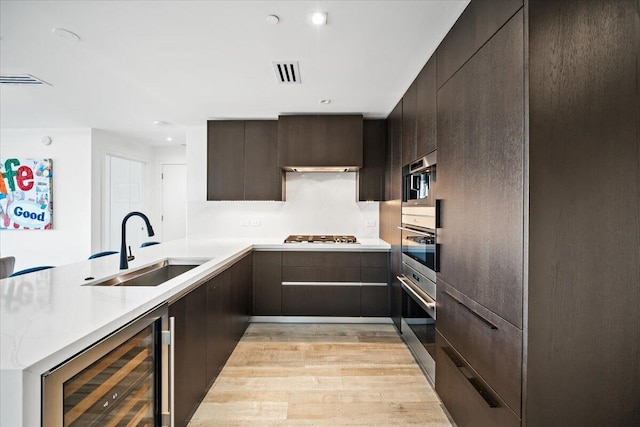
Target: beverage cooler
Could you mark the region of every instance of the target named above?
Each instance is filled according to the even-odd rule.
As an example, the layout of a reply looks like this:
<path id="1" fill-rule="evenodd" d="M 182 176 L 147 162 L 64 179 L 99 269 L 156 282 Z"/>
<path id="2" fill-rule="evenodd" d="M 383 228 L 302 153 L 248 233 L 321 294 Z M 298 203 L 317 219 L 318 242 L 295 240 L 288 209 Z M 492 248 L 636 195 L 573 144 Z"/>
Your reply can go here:
<path id="1" fill-rule="evenodd" d="M 167 305 L 163 305 L 129 324 L 54 369 L 43 375 L 43 397 L 42 418 L 44 427 L 73 426 L 141 426 L 158 427 L 172 424 L 172 362 L 171 331 Z"/>

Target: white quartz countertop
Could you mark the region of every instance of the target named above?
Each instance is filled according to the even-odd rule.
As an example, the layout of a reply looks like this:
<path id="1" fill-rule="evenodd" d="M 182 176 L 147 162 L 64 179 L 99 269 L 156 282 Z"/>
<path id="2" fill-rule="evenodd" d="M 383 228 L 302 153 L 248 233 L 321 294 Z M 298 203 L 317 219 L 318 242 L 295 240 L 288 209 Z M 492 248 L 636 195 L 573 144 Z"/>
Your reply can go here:
<path id="1" fill-rule="evenodd" d="M 181 263 L 195 263 L 200 265 L 158 286 L 152 287 L 86 286 L 104 279 L 119 275 L 119 255 L 115 255 L 89 260 L 0 281 L 0 426 L 40 425 L 40 379 L 41 375 L 109 334 L 157 306 L 184 292 L 203 279 L 212 276 L 252 250 L 357 251 L 388 251 L 391 246 L 379 239 L 359 239 L 360 244 L 316 244 L 306 243 L 284 244 L 283 239 L 209 239 L 191 238 L 169 242 L 134 250 L 135 260 L 128 263 L 130 271 L 166 259 L 174 260 Z"/>

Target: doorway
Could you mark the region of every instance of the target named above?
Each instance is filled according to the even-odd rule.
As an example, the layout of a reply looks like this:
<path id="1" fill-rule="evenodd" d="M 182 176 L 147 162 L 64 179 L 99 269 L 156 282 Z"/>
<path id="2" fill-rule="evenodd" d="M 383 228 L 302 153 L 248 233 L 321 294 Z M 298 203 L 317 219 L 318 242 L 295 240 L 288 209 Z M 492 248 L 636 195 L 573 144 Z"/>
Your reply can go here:
<path id="1" fill-rule="evenodd" d="M 186 194 L 186 164 L 162 164 L 162 171 L 162 240 L 169 241 L 186 237 L 186 207 L 187 203 Z"/>
<path id="2" fill-rule="evenodd" d="M 145 197 L 144 190 L 144 182 L 145 164 L 138 161 L 107 155 L 106 160 L 106 177 L 107 187 L 105 215 L 106 216 L 105 229 L 104 249 L 116 250 L 120 249 L 121 231 L 121 223 L 126 214 L 132 211 L 144 211 L 144 201 Z M 127 223 L 127 242 L 130 247 L 137 248 L 143 241 L 148 240 L 144 223 L 141 218 L 133 217 Z"/>

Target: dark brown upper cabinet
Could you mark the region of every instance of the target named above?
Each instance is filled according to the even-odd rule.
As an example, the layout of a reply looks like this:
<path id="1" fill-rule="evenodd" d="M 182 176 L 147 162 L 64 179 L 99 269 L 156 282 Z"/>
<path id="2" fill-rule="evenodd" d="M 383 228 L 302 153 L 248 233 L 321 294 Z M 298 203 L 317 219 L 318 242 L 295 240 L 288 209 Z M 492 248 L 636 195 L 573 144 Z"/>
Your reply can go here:
<path id="1" fill-rule="evenodd" d="M 350 170 L 356 170 L 363 166 L 363 115 L 286 115 L 279 117 L 278 122 L 279 166 L 288 170 L 295 168 L 312 168 L 343 167 Z"/>
<path id="2" fill-rule="evenodd" d="M 440 88 L 455 73 L 523 6 L 523 0 L 483 0 L 481 1 L 471 1 L 439 46 L 437 50 L 437 87 Z"/>
<path id="3" fill-rule="evenodd" d="M 387 151 L 385 185 L 385 200 L 399 200 L 402 196 L 402 129 L 402 119 L 403 103 L 402 98 L 387 118 Z"/>
<path id="4" fill-rule="evenodd" d="M 386 150 L 386 120 L 365 120 L 363 126 L 364 141 L 363 142 L 363 167 L 359 170 L 358 187 L 358 201 L 379 201 L 384 200 L 385 180 Z"/>
<path id="5" fill-rule="evenodd" d="M 283 200 L 284 195 L 282 170 L 278 167 L 277 135 L 278 127 L 276 121 L 257 121 L 224 120 L 224 121 L 208 121 L 207 148 L 207 200 Z"/>
<path id="6" fill-rule="evenodd" d="M 420 158 L 433 151 L 437 148 L 436 139 L 437 108 L 436 99 L 437 88 L 436 85 L 436 58 L 434 54 L 425 65 L 416 79 L 417 85 L 416 129 L 416 140 L 417 145 L 416 152 L 416 158 Z"/>
<path id="7" fill-rule="evenodd" d="M 417 82 L 415 79 L 403 96 L 402 107 L 402 166 L 403 166 L 412 162 L 417 158 L 417 135 L 416 131 L 417 113 Z"/>

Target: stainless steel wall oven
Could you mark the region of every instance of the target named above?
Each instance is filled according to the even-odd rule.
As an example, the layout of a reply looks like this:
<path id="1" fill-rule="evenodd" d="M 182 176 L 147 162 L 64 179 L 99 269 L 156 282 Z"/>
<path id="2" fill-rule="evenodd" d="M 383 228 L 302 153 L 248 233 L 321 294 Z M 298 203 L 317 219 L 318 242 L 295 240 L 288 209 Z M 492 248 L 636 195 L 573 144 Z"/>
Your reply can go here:
<path id="1" fill-rule="evenodd" d="M 42 423 L 43 427 L 72 426 L 159 426 L 173 425 L 171 413 L 173 404 L 172 381 L 173 348 L 166 345 L 172 341 L 168 306 L 165 304 L 129 324 L 67 361 L 43 375 L 43 392 Z"/>
<path id="2" fill-rule="evenodd" d="M 402 206 L 401 240 L 402 262 L 402 275 L 397 276 L 403 290 L 402 302 L 401 333 L 410 350 L 431 382 L 435 384 L 436 286 L 436 274 L 439 270 L 439 247 L 437 236 L 439 203 L 435 198 L 435 186 L 436 152 L 429 155 L 405 167 L 404 184 L 404 200 Z"/>

